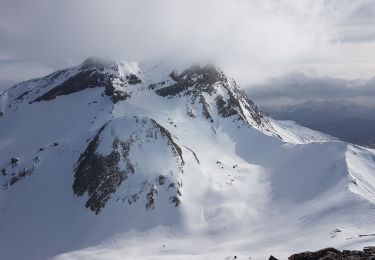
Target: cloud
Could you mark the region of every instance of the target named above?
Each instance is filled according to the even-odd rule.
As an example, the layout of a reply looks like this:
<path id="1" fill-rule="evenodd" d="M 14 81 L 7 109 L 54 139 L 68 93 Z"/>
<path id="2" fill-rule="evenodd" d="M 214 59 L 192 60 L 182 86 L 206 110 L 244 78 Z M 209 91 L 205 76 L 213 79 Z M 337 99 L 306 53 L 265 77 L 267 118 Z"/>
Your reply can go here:
<path id="1" fill-rule="evenodd" d="M 375 107 L 375 78 L 368 80 L 348 80 L 325 77 L 309 77 L 303 74 L 299 73 L 297 74 L 291 74 L 283 77 L 270 79 L 265 83 L 251 86 L 248 90 L 248 95 L 261 105 L 266 105 L 270 106 L 277 105 L 290 105 L 305 102 L 309 100 L 325 100 L 348 101 L 354 103 Z"/>
<path id="2" fill-rule="evenodd" d="M 15 60 L 11 67 L 19 74 L 28 74 L 23 70 L 25 63 L 36 64 L 37 70 L 36 75 L 44 69 L 44 73 L 78 63 L 88 56 L 100 56 L 123 60 L 134 60 L 159 59 L 172 56 L 193 61 L 210 60 L 215 62 L 236 79 L 243 86 L 292 71 L 302 71 L 309 74 L 355 77 L 373 75 L 372 60 L 375 60 L 372 23 L 374 1 L 366 0 L 334 0 L 330 1 L 318 0 L 295 1 L 281 0 L 157 0 L 66 0 L 62 1 L 40 0 L 0 0 L 0 60 Z M 20 69 L 15 68 L 19 63 Z"/>
<path id="3" fill-rule="evenodd" d="M 0 62 L 0 92 L 6 89 L 19 82 L 27 80 L 32 78 L 39 77 L 43 76 L 48 73 L 52 73 L 54 70 L 49 67 L 30 60 L 6 59 L 2 59 Z"/>

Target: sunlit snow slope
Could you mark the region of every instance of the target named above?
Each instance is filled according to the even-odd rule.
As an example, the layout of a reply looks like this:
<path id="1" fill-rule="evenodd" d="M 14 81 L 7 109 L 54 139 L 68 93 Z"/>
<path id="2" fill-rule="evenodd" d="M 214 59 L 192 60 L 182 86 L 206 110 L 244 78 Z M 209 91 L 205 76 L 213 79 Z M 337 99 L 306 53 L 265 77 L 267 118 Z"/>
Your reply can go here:
<path id="1" fill-rule="evenodd" d="M 297 251 L 310 250 L 331 246 L 342 248 L 359 248 L 375 243 L 375 236 L 358 236 L 375 233 L 375 151 L 348 144 L 290 122 L 278 122 L 262 114 L 238 87 L 235 82 L 214 66 L 194 66 L 183 68 L 170 66 L 107 61 L 91 58 L 78 66 L 59 71 L 45 77 L 18 84 L 0 95 L 0 259 L 141 259 L 232 259 L 267 259 L 270 254 L 283 258 Z"/>

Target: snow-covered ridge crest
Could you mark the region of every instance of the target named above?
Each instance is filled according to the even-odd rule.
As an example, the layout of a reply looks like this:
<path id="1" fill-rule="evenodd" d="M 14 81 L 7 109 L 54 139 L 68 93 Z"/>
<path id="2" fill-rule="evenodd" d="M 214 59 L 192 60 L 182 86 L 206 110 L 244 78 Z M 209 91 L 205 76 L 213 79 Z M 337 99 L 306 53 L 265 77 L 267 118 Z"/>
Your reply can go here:
<path id="1" fill-rule="evenodd" d="M 288 142 L 302 143 L 323 140 L 320 135 L 307 139 L 295 132 L 291 132 L 282 125 L 276 124 L 260 111 L 257 107 L 238 86 L 234 80 L 226 75 L 217 65 L 207 64 L 180 65 L 175 68 L 170 64 L 140 63 L 121 61 L 117 62 L 109 59 L 95 58 L 87 58 L 83 63 L 77 66 L 58 71 L 44 77 L 23 82 L 14 86 L 0 95 L 1 104 L 0 112 L 2 116 L 9 111 L 16 111 L 19 107 L 37 102 L 52 100 L 59 96 L 68 95 L 91 88 L 104 88 L 103 95 L 109 97 L 114 103 L 127 100 L 134 93 L 147 95 L 150 91 L 160 96 L 169 98 L 176 97 L 185 97 L 186 114 L 194 118 L 198 113 L 213 123 L 213 131 L 219 122 L 212 117 L 224 118 L 229 117 L 237 121 L 257 129 L 268 135 L 274 136 Z"/>
<path id="2" fill-rule="evenodd" d="M 8 103 L 6 107 L 1 111 L 3 115 L 8 110 L 15 110 L 22 103 L 32 103 L 51 100 L 59 96 L 72 94 L 90 88 L 101 87 L 105 89 L 103 94 L 110 97 L 113 102 L 123 101 L 130 97 L 133 92 L 141 90 L 145 91 L 150 90 L 163 97 L 182 96 L 188 96 L 192 98 L 191 104 L 186 105 L 187 112 L 194 116 L 194 112 L 197 108 L 198 102 L 206 119 L 213 121 L 211 113 L 216 113 L 223 117 L 229 117 L 236 116 L 240 120 L 254 127 L 271 132 L 272 127 L 264 116 L 259 112 L 257 108 L 238 87 L 233 79 L 228 78 L 220 69 L 212 65 L 193 65 L 184 69 L 170 71 L 166 75 L 165 69 L 155 66 L 149 76 L 147 69 L 143 72 L 135 62 L 115 62 L 111 60 L 95 58 L 88 58 L 81 65 L 54 73 L 45 77 L 25 82 L 15 86 L 1 95 L 3 106 Z"/>

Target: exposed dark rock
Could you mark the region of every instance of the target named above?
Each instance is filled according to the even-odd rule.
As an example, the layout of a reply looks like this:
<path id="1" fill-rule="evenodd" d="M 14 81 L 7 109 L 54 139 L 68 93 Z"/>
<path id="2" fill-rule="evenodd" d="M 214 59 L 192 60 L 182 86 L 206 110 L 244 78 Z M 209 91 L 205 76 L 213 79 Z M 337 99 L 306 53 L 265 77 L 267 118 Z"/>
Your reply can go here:
<path id="1" fill-rule="evenodd" d="M 340 251 L 334 248 L 327 248 L 314 252 L 309 251 L 296 254 L 294 254 L 287 259 L 292 260 L 371 260 L 375 259 L 375 247 L 367 247 L 362 250 L 364 251 L 350 250 L 346 250 Z"/>
<path id="2" fill-rule="evenodd" d="M 137 75 L 131 74 L 129 75 L 127 75 L 126 78 L 127 79 L 129 84 L 132 85 L 138 84 L 142 82 L 143 81 L 136 76 Z"/>
<path id="3" fill-rule="evenodd" d="M 139 128 L 135 131 L 126 139 L 120 139 L 112 133 L 114 137 L 111 146 L 111 150 L 106 154 L 100 154 L 97 151 L 101 142 L 101 134 L 107 127 L 108 123 L 102 126 L 88 145 L 86 149 L 81 155 L 77 162 L 74 175 L 75 179 L 73 186 L 73 191 L 77 196 L 81 196 L 87 193 L 89 197 L 86 203 L 86 207 L 98 214 L 120 185 L 128 178 L 129 174 L 134 174 L 136 170 L 135 165 L 130 158 L 130 152 L 134 144 L 140 146 L 139 138 L 146 134 L 146 139 L 141 139 L 148 142 L 153 139 L 163 138 L 167 143 L 178 164 L 179 169 L 182 173 L 182 168 L 184 161 L 181 148 L 175 143 L 169 131 L 164 128 L 153 119 L 145 118 L 140 119 L 135 116 L 135 123 Z M 158 194 L 156 185 L 163 186 L 168 180 L 165 175 L 160 175 L 155 179 L 155 183 L 151 183 L 153 188 L 146 194 L 146 203 L 145 205 L 147 209 L 154 209 L 155 205 L 155 200 Z M 143 187 L 140 192 L 130 195 L 124 196 L 121 200 L 126 201 L 130 204 L 135 203 L 145 190 Z M 177 186 L 173 186 L 176 192 L 176 196 L 181 195 L 180 188 L 181 184 L 177 183 Z M 173 204 L 178 205 L 180 202 L 173 198 Z"/>
<path id="4" fill-rule="evenodd" d="M 82 71 L 73 76 L 69 78 L 60 85 L 57 86 L 41 96 L 36 98 L 34 102 L 46 101 L 54 99 L 58 96 L 66 95 L 80 91 L 81 91 L 87 88 L 103 87 L 108 88 L 112 87 L 111 79 L 108 75 L 102 74 L 95 70 L 85 70 L 87 71 Z"/>
<path id="5" fill-rule="evenodd" d="M 1 117 L 5 114 L 3 112 L 0 112 L 0 117 Z"/>
<path id="6" fill-rule="evenodd" d="M 175 186 L 175 183 L 170 183 L 170 186 L 169 184 L 168 189 L 171 188 L 175 188 L 176 184 Z"/>
<path id="7" fill-rule="evenodd" d="M 150 90 L 155 90 L 155 89 L 157 86 L 157 84 L 153 83 L 149 85 L 148 88 Z"/>
<path id="8" fill-rule="evenodd" d="M 59 145 L 59 143 L 55 142 L 53 144 L 54 148 L 55 147 Z"/>
<path id="9" fill-rule="evenodd" d="M 166 177 L 163 175 L 159 175 L 158 180 L 158 184 L 160 185 L 164 185 L 166 180 Z"/>
<path id="10" fill-rule="evenodd" d="M 17 164 L 19 160 L 17 157 L 13 157 L 10 159 L 10 163 L 13 165 Z"/>
<path id="11" fill-rule="evenodd" d="M 182 150 L 174 141 L 169 131 L 159 124 L 153 119 L 150 119 L 151 123 L 158 129 L 163 137 L 167 138 L 168 142 L 168 145 L 172 148 L 172 152 L 181 159 L 181 165 L 182 167 L 185 163 L 182 154 Z"/>
<path id="12" fill-rule="evenodd" d="M 131 162 L 129 158 L 130 149 L 132 144 L 133 144 L 134 140 L 131 138 L 129 139 L 121 142 L 122 152 L 123 159 L 125 163 L 125 169 L 127 173 L 135 174 L 135 168 L 133 164 Z"/>
<path id="13" fill-rule="evenodd" d="M 188 116 L 192 118 L 196 118 L 196 116 L 191 108 L 187 105 L 186 106 L 186 112 Z"/>
<path id="14" fill-rule="evenodd" d="M 25 91 L 17 97 L 16 100 L 21 100 L 27 95 L 31 92 L 29 91 Z"/>
<path id="15" fill-rule="evenodd" d="M 31 175 L 35 169 L 34 167 L 29 167 L 31 168 L 25 168 L 21 170 L 14 176 L 10 179 L 9 184 L 11 186 L 13 185 L 20 180 L 26 177 L 27 176 Z M 6 183 L 5 185 L 7 185 Z"/>
<path id="16" fill-rule="evenodd" d="M 158 83 L 153 83 L 148 86 L 149 91 L 150 90 L 154 90 L 159 86 L 165 85 L 165 83 L 167 82 L 163 81 Z"/>
<path id="17" fill-rule="evenodd" d="M 180 74 L 175 73 L 177 72 L 171 72 L 170 76 L 176 83 L 172 85 L 156 90 L 157 94 L 164 97 L 169 96 L 173 96 L 182 94 L 187 95 L 191 95 L 198 96 L 202 92 L 206 92 L 211 95 L 214 91 L 214 83 L 221 81 L 226 80 L 224 74 L 217 70 L 215 67 L 207 65 L 203 67 L 194 66 L 184 71 Z"/>
<path id="18" fill-rule="evenodd" d="M 210 113 L 209 108 L 209 106 L 206 100 L 203 95 L 200 95 L 199 101 L 202 105 L 203 114 L 205 118 L 211 120 L 209 121 L 213 122 L 213 120 Z"/>
<path id="19" fill-rule="evenodd" d="M 238 114 L 237 110 L 235 110 L 234 106 L 236 102 L 236 100 L 233 100 L 231 99 L 232 102 L 228 102 L 220 95 L 218 95 L 215 100 L 219 115 L 220 115 L 223 117 L 228 117 L 233 116 Z"/>
<path id="20" fill-rule="evenodd" d="M 129 205 L 133 204 L 134 203 L 139 199 L 139 195 L 137 194 L 132 194 L 132 195 L 128 197 L 128 201 Z"/>
<path id="21" fill-rule="evenodd" d="M 271 255 L 269 258 L 269 260 L 278 260 L 278 259 Z"/>
<path id="22" fill-rule="evenodd" d="M 176 208 L 177 207 L 179 206 L 181 202 L 179 198 L 177 197 L 179 196 L 174 196 L 170 198 L 170 203 L 174 204 Z"/>
<path id="23" fill-rule="evenodd" d="M 75 75 L 69 78 L 64 82 L 62 84 L 55 87 L 41 96 L 35 99 L 35 102 L 46 101 L 54 99 L 58 96 L 65 95 L 81 91 L 88 88 L 93 88 L 102 86 L 107 88 L 107 87 L 111 86 L 111 82 L 110 78 L 106 75 L 100 73 L 95 70 L 85 70 L 87 71 L 82 71 Z"/>
<path id="24" fill-rule="evenodd" d="M 114 103 L 120 101 L 125 100 L 130 97 L 130 94 L 123 90 L 119 90 L 114 87 L 112 81 L 114 76 L 110 74 L 106 74 L 100 71 L 109 66 L 113 66 L 115 70 L 118 66 L 115 64 L 109 65 L 106 63 L 96 63 L 89 59 L 84 62 L 79 73 L 69 78 L 61 84 L 51 89 L 41 96 L 37 98 L 32 102 L 46 101 L 54 99 L 58 96 L 65 95 L 81 91 L 88 88 L 104 87 L 105 89 L 104 93 L 111 98 Z M 133 76 L 129 80 L 134 83 L 134 82 L 138 82 Z"/>
<path id="25" fill-rule="evenodd" d="M 117 150 L 113 150 L 109 155 L 101 155 L 96 152 L 100 142 L 100 134 L 108 124 L 104 124 L 99 130 L 84 152 L 79 158 L 75 172 L 75 180 L 73 184 L 73 189 L 75 194 L 81 196 L 87 192 L 89 196 L 85 206 L 98 214 L 105 204 L 110 198 L 111 194 L 115 192 L 117 187 L 126 179 L 129 172 L 128 168 L 121 170 L 118 164 L 120 160 L 121 156 L 120 152 Z"/>
<path id="26" fill-rule="evenodd" d="M 47 84 L 44 86 L 51 84 L 56 80 L 61 77 L 68 74 L 70 69 L 68 68 L 66 69 L 60 70 L 55 72 L 44 78 L 45 80 L 46 78 Z"/>
<path id="27" fill-rule="evenodd" d="M 149 192 L 146 197 L 146 203 L 145 205 L 146 209 L 154 209 L 155 207 L 155 199 L 158 193 L 158 192 L 155 186 L 152 186 Z"/>
<path id="28" fill-rule="evenodd" d="M 245 108 L 247 112 L 249 112 L 251 117 L 257 125 L 261 125 L 262 123 L 263 114 L 259 111 L 256 105 L 250 100 L 248 98 L 245 93 L 238 88 L 234 88 L 231 90 L 227 87 L 225 87 L 229 96 L 229 100 L 224 100 L 222 96 L 218 96 L 216 100 L 216 104 L 218 108 L 219 114 L 224 117 L 228 117 L 237 115 L 237 119 L 244 121 L 246 121 L 245 111 L 244 110 L 239 101 L 242 100 L 242 104 Z M 234 81 L 233 84 L 237 84 Z"/>
<path id="29" fill-rule="evenodd" d="M 117 64 L 113 61 L 108 59 L 97 58 L 93 57 L 88 57 L 90 58 L 85 59 L 81 66 L 81 70 L 95 69 L 99 70 L 103 70 L 106 68 L 110 68 L 115 69 L 117 68 Z"/>
<path id="30" fill-rule="evenodd" d="M 176 83 L 166 87 L 160 88 L 155 91 L 158 95 L 165 97 L 182 96 L 192 96 L 192 103 L 198 101 L 202 106 L 203 117 L 213 122 L 213 119 L 210 112 L 210 107 L 201 93 L 205 93 L 210 96 L 216 93 L 215 102 L 219 115 L 223 117 L 230 117 L 235 116 L 237 120 L 247 122 L 244 109 L 245 111 L 246 109 L 257 125 L 261 125 L 262 123 L 263 114 L 258 109 L 251 100 L 249 100 L 244 92 L 239 89 L 234 81 L 230 81 L 223 73 L 213 66 L 206 66 L 202 67 L 194 66 L 179 74 L 175 72 L 171 73 L 170 76 Z M 219 84 L 226 90 L 228 97 L 224 98 L 217 90 L 217 85 Z M 187 108 L 187 114 L 191 117 L 195 117 L 194 113 Z M 148 86 L 153 89 L 158 85 Z"/>
<path id="31" fill-rule="evenodd" d="M 107 96 L 111 97 L 111 100 L 115 103 L 120 102 L 118 101 L 123 101 L 129 98 L 130 96 L 130 94 L 124 91 L 116 89 L 115 88 L 112 84 L 105 86 L 105 92 L 104 92 Z"/>

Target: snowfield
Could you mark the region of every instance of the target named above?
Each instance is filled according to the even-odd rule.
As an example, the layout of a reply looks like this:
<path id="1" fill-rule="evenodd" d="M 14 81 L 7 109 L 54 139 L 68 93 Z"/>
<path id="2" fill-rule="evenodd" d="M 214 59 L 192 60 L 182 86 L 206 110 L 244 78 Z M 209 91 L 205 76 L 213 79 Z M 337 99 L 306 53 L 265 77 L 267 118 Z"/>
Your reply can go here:
<path id="1" fill-rule="evenodd" d="M 375 151 L 346 143 L 288 121 L 279 122 L 262 114 L 230 78 L 218 69 L 210 66 L 196 66 L 175 70 L 162 66 L 88 59 L 82 64 L 42 78 L 21 83 L 0 94 L 0 259 L 236 259 L 267 259 L 271 254 L 283 260 L 293 253 L 332 246 L 342 249 L 360 249 L 375 243 L 375 236 L 361 236 L 375 233 Z"/>

